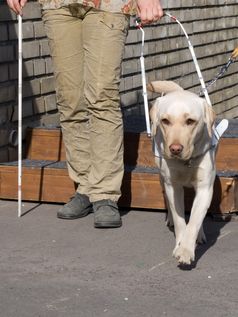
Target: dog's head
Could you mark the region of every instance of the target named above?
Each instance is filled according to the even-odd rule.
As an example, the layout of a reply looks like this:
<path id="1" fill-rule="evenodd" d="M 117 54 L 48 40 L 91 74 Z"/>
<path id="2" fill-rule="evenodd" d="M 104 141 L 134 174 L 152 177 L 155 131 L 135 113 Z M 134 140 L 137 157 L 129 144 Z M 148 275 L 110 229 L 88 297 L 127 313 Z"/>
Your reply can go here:
<path id="1" fill-rule="evenodd" d="M 150 111 L 150 115 L 152 123 L 152 135 L 157 136 L 162 145 L 163 155 L 167 158 L 177 158 L 183 160 L 187 160 L 191 158 L 196 143 L 200 145 L 202 139 L 207 143 L 212 136 L 212 128 L 215 118 L 214 112 L 211 106 L 207 104 L 205 100 L 199 97 L 195 94 L 184 90 L 179 86 L 173 82 L 165 81 L 157 81 L 149 83 L 148 90 L 165 94 L 161 97 L 157 98 Z"/>

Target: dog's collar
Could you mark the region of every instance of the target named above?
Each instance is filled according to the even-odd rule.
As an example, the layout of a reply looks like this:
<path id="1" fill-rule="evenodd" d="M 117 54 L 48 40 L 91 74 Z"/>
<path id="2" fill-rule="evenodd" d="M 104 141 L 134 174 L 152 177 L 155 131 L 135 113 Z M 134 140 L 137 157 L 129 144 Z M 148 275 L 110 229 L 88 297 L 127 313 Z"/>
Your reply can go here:
<path id="1" fill-rule="evenodd" d="M 195 156 L 194 157 L 192 156 L 189 160 L 185 161 L 184 160 L 184 165 L 188 167 L 189 168 L 191 168 L 193 164 L 193 162 L 205 155 L 205 154 L 211 150 L 215 149 L 216 147 L 216 145 L 212 144 L 211 143 L 210 147 L 209 147 L 203 152 L 202 153 Z"/>

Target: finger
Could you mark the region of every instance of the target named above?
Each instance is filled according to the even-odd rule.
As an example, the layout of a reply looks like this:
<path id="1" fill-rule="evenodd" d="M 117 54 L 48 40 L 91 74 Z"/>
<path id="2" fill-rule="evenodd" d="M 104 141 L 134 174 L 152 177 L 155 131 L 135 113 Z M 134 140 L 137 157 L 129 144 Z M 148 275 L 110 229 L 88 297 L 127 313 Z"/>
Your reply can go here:
<path id="1" fill-rule="evenodd" d="M 7 0 L 7 3 L 10 9 L 14 11 L 15 11 L 14 6 L 13 8 L 13 4 L 11 0 Z"/>
<path id="2" fill-rule="evenodd" d="M 154 21 L 156 21 L 160 19 L 163 15 L 163 11 L 161 7 L 159 6 L 155 8 L 154 7 L 153 13 L 153 17 Z"/>
<path id="3" fill-rule="evenodd" d="M 238 56 L 238 46 L 232 53 L 232 57 L 235 58 Z"/>
<path id="4" fill-rule="evenodd" d="M 147 17 L 146 10 L 143 10 L 138 13 L 140 14 L 138 14 L 141 20 L 141 23 L 144 24 L 145 24 L 145 21 L 147 21 Z"/>
<path id="5" fill-rule="evenodd" d="M 143 25 L 152 23 L 158 21 L 163 15 L 163 11 L 161 7 L 159 6 L 160 7 L 155 7 L 152 9 L 143 10 L 140 14 L 141 21 Z"/>
<path id="6" fill-rule="evenodd" d="M 154 22 L 153 13 L 152 15 L 151 11 L 147 10 L 145 14 L 145 11 L 144 14 L 141 15 L 141 17 L 142 25 L 146 25 L 151 23 Z"/>
<path id="7" fill-rule="evenodd" d="M 150 23 L 154 21 L 154 18 L 153 9 L 149 9 L 151 10 L 147 10 L 147 21 Z"/>
<path id="8" fill-rule="evenodd" d="M 11 9 L 17 14 L 22 14 L 22 10 L 20 4 L 18 0 L 7 0 L 8 5 L 10 8 Z"/>
<path id="9" fill-rule="evenodd" d="M 27 1 L 28 0 L 20 0 L 21 9 L 22 8 L 25 6 L 25 5 Z"/>

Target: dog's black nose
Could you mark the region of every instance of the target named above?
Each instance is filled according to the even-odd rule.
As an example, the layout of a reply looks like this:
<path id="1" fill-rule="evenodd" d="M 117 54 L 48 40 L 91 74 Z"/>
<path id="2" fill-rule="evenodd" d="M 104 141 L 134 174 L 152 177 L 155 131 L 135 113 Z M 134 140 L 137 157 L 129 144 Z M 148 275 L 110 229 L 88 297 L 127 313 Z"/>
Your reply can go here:
<path id="1" fill-rule="evenodd" d="M 183 146 L 180 144 L 171 144 L 169 147 L 170 151 L 173 155 L 177 155 L 181 154 L 181 153 L 183 150 Z"/>

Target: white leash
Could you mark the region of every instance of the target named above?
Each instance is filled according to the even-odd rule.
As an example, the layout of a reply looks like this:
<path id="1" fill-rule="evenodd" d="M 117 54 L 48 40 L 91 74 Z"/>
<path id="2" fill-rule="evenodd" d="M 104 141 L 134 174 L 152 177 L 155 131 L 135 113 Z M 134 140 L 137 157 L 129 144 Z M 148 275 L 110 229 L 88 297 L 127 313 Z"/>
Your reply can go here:
<path id="1" fill-rule="evenodd" d="M 174 21 L 178 23 L 182 30 L 187 40 L 189 49 L 197 72 L 198 76 L 202 89 L 202 91 L 208 104 L 212 107 L 212 104 L 201 72 L 195 53 L 193 46 L 187 33 L 185 29 L 179 20 L 174 16 L 167 12 L 165 12 L 165 15 L 169 17 Z M 146 122 L 147 135 L 150 137 L 151 136 L 151 132 L 149 116 L 148 104 L 146 84 L 146 80 L 145 71 L 143 51 L 144 45 L 144 37 L 145 39 L 144 31 L 140 23 L 136 19 L 136 26 L 141 30 L 142 34 L 142 44 L 140 60 L 141 66 L 142 84 L 143 88 L 144 106 Z M 228 120 L 224 119 L 220 123 L 220 129 L 215 128 L 213 129 L 214 133 L 214 137 L 213 144 L 217 145 L 220 138 L 223 132 L 227 129 L 228 125 Z"/>
<path id="2" fill-rule="evenodd" d="M 187 40 L 189 49 L 197 72 L 198 77 L 202 88 L 201 92 L 202 91 L 205 97 L 207 103 L 211 106 L 213 106 L 212 105 L 208 92 L 207 87 L 204 80 L 197 60 L 193 46 L 187 33 L 185 29 L 179 20 L 174 16 L 167 12 L 165 12 L 165 16 L 166 15 L 179 24 Z M 213 137 L 212 144 L 217 147 L 220 138 L 221 136 L 227 128 L 228 126 L 228 120 L 224 119 L 219 123 L 219 126 L 213 128 Z"/>
<path id="3" fill-rule="evenodd" d="M 203 92 L 206 100 L 209 105 L 212 105 L 211 102 L 203 77 L 197 60 L 194 50 L 193 46 L 187 33 L 185 29 L 179 20 L 174 16 L 167 12 L 165 12 L 165 16 L 166 15 L 179 24 L 187 40 L 189 49 L 198 75 L 202 89 Z"/>
<path id="4" fill-rule="evenodd" d="M 18 217 L 21 217 L 22 211 L 22 19 L 21 15 L 18 15 Z"/>

